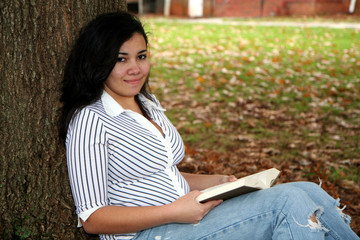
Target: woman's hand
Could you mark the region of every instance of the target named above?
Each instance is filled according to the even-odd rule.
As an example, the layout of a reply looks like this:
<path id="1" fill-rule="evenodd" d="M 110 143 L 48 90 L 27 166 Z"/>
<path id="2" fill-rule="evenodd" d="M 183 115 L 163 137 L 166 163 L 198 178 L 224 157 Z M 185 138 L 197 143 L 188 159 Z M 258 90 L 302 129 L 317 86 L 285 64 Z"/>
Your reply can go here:
<path id="1" fill-rule="evenodd" d="M 224 175 L 225 176 L 221 176 L 221 178 L 219 180 L 219 184 L 221 184 L 229 182 L 233 182 L 237 180 L 237 178 L 233 175 L 228 176 Z"/>
<path id="2" fill-rule="evenodd" d="M 202 192 L 195 190 L 181 197 L 174 202 L 168 205 L 169 208 L 172 213 L 173 218 L 174 216 L 173 222 L 182 223 L 197 223 L 210 211 L 217 206 L 223 202 L 222 200 L 217 200 L 209 201 L 205 203 L 199 203 L 196 199 Z"/>

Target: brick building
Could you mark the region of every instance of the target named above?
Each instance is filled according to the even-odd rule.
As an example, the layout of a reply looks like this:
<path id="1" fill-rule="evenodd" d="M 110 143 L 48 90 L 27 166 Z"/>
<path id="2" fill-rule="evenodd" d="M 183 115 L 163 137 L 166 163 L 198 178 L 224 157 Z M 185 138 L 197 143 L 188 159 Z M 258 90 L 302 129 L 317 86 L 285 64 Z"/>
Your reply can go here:
<path id="1" fill-rule="evenodd" d="M 202 0 L 203 8 L 202 16 L 207 17 L 248 17 L 275 16 L 298 15 L 319 15 L 342 14 L 348 13 L 351 0 Z M 189 2 L 190 0 L 171 0 L 170 15 L 177 16 L 188 16 Z M 356 14 L 360 13 L 360 0 L 358 0 L 354 11 Z"/>

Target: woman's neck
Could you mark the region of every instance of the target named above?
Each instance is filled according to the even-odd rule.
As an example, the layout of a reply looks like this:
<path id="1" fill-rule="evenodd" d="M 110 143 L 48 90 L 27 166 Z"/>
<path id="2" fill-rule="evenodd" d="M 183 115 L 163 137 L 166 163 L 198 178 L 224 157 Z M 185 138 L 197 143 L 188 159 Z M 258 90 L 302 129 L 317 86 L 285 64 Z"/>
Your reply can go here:
<path id="1" fill-rule="evenodd" d="M 140 107 L 135 98 L 135 96 L 120 96 L 116 94 L 105 86 L 105 89 L 104 89 L 113 99 L 125 109 L 131 110 L 140 114 L 143 115 L 143 114 Z"/>
<path id="2" fill-rule="evenodd" d="M 115 99 L 124 109 L 131 110 L 140 114 L 142 114 L 142 113 L 141 109 L 139 105 L 135 99 L 135 97 L 130 97 L 132 98 L 127 98 Z"/>

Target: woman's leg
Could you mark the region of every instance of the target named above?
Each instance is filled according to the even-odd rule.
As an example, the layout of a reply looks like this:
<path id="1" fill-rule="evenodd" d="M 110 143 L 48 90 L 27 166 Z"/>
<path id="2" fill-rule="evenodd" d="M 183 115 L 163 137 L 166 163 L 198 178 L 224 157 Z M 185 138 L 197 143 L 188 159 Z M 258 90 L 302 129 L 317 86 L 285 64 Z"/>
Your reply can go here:
<path id="1" fill-rule="evenodd" d="M 318 219 L 321 223 L 328 231 L 326 234 L 326 239 L 360 239 L 351 229 L 349 224 L 351 219 L 349 216 L 344 214 L 339 207 L 339 200 L 334 199 L 325 191 L 321 187 L 314 183 L 308 182 L 293 182 L 288 184 L 298 188 L 307 193 L 310 198 L 322 209 L 323 213 L 317 215 Z"/>
<path id="2" fill-rule="evenodd" d="M 321 211 L 321 208 L 309 197 L 307 193 L 295 186 L 288 184 L 281 184 L 268 189 L 247 194 L 225 201 L 220 205 L 214 209 L 197 224 L 168 224 L 143 231 L 137 234 L 135 239 L 169 239 L 173 240 L 196 239 L 214 239 L 218 240 L 245 239 L 261 240 L 268 239 L 287 240 L 291 239 L 298 240 L 324 239 L 326 230 L 319 224 L 309 224 L 309 220 L 314 213 Z"/>

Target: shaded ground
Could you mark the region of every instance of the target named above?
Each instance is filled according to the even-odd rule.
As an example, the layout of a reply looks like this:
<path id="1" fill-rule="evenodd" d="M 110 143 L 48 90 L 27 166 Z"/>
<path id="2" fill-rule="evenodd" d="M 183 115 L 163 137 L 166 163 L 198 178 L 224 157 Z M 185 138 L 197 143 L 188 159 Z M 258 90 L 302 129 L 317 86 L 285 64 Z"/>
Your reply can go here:
<path id="1" fill-rule="evenodd" d="M 338 179 L 332 179 L 332 175 L 328 170 L 334 167 L 340 169 L 344 166 L 356 169 L 360 168 L 360 159 L 349 159 L 335 162 L 331 160 L 339 150 L 330 146 L 323 146 L 317 142 L 299 142 L 290 144 L 282 149 L 269 148 L 272 142 L 279 140 L 270 138 L 264 139 L 254 139 L 252 134 L 234 135 L 237 131 L 235 125 L 234 128 L 222 133 L 214 133 L 219 135 L 225 134 L 237 142 L 238 147 L 233 147 L 225 152 L 217 150 L 221 143 L 215 143 L 214 148 L 212 149 L 201 148 L 200 145 L 186 146 L 186 156 L 180 167 L 181 171 L 209 174 L 233 174 L 240 177 L 273 167 L 275 167 L 282 171 L 278 183 L 282 183 L 296 181 L 311 181 L 320 184 L 332 197 L 341 199 L 341 207 L 346 206 L 344 212 L 352 217 L 351 227 L 360 236 L 360 187 L 356 182 L 339 177 Z M 305 121 L 299 124 L 300 120 L 282 113 L 282 111 L 268 111 L 261 105 L 257 106 L 252 103 L 243 103 L 237 111 L 245 112 L 251 106 L 252 111 L 248 111 L 251 116 L 255 118 L 271 118 L 273 123 L 267 126 L 275 131 L 279 126 L 275 122 L 288 122 L 288 131 L 301 131 L 301 125 L 307 126 L 317 124 L 317 127 L 326 129 L 330 125 L 334 125 L 328 121 L 329 116 L 324 115 L 320 116 L 311 116 L 311 113 L 304 117 Z M 287 151 L 291 151 L 294 147 L 303 152 L 303 158 L 291 159 L 282 162 L 276 161 L 284 156 Z M 182 129 L 180 125 L 180 131 L 183 135 L 189 134 L 189 129 Z M 343 127 L 340 122 L 332 128 Z M 354 134 L 359 131 L 358 126 L 355 127 Z"/>
<path id="2" fill-rule="evenodd" d="M 304 177 L 304 172 L 309 171 L 302 166 L 296 165 L 297 164 L 292 165 L 287 163 L 283 164 L 278 164 L 270 160 L 267 156 L 272 154 L 271 150 L 268 152 L 261 147 L 261 142 L 257 143 L 248 143 L 246 147 L 239 149 L 234 149 L 234 151 L 224 154 L 214 151 L 193 151 L 188 148 L 187 155 L 180 167 L 180 170 L 190 172 L 214 174 L 234 174 L 238 177 L 242 177 L 263 170 L 273 167 L 279 168 L 282 172 L 277 183 L 281 183 L 307 180 L 319 183 L 319 179 L 315 177 Z M 352 218 L 351 227 L 360 237 L 360 219 L 359 215 L 360 211 L 360 189 L 352 183 L 347 181 L 342 181 L 335 184 L 328 181 L 326 176 L 319 169 L 319 164 L 314 162 L 314 167 L 310 170 L 314 173 L 318 173 L 321 178 L 322 184 L 322 188 L 326 190 L 332 197 L 341 199 L 341 207 L 346 206 L 344 213 L 349 214 Z"/>

